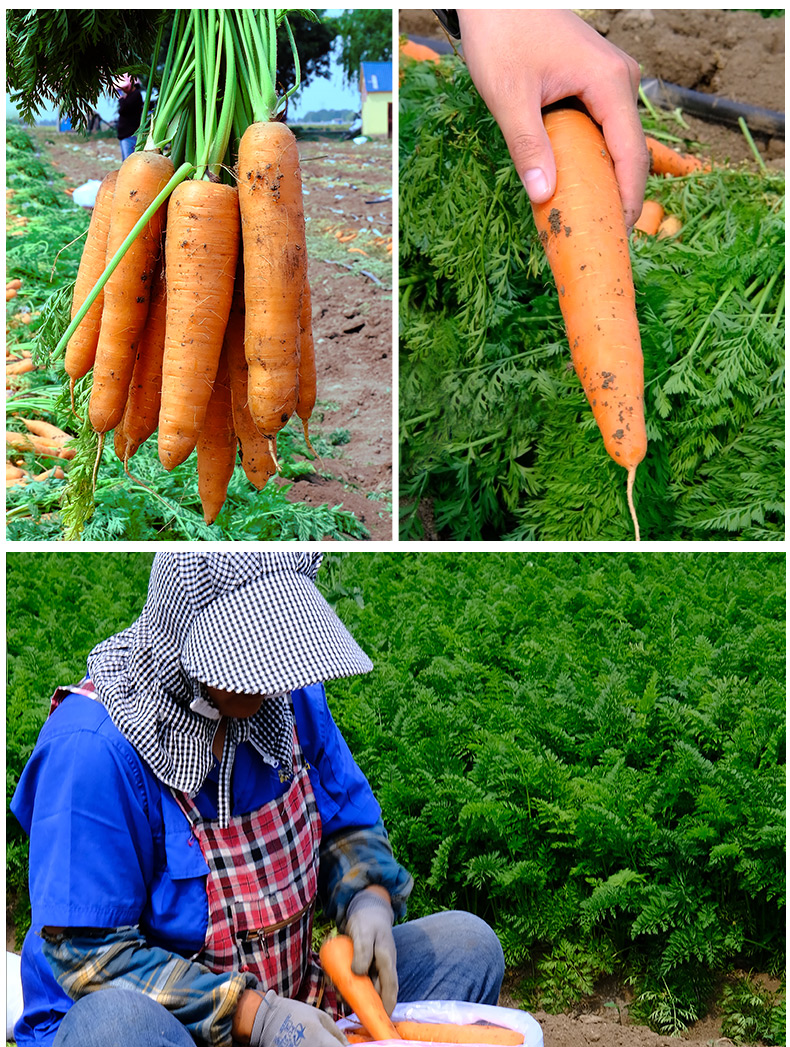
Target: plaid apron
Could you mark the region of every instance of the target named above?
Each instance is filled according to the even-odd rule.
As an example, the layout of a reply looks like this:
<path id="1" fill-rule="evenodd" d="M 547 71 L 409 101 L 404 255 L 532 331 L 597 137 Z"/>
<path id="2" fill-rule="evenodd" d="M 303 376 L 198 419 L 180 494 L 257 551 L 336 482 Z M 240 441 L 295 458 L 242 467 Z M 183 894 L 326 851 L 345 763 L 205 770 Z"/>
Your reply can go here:
<path id="1" fill-rule="evenodd" d="M 173 794 L 188 820 L 209 869 L 206 886 L 208 902 L 208 924 L 204 948 L 192 958 L 215 972 L 237 970 L 253 973 L 265 989 L 274 989 L 279 995 L 321 1007 L 336 1019 L 342 1014 L 335 992 L 325 979 L 311 944 L 313 918 L 317 889 L 321 821 L 306 764 L 295 735 L 292 781 L 284 794 L 251 813 L 230 818 L 227 828 L 221 828 L 217 821 L 203 818 L 187 794 L 173 790 Z"/>
<path id="2" fill-rule="evenodd" d="M 274 989 L 278 994 L 322 1008 L 336 1020 L 345 1013 L 332 985 L 325 977 L 311 943 L 318 874 L 321 821 L 307 767 L 294 730 L 293 767 L 290 786 L 282 796 L 245 815 L 232 817 L 226 830 L 219 827 L 218 822 L 203 818 L 193 801 L 186 793 L 170 790 L 190 824 L 209 869 L 206 885 L 208 901 L 208 925 L 203 949 L 191 957 L 216 973 L 235 970 L 252 972 L 266 989 Z M 70 692 L 96 699 L 94 683 L 86 678 L 77 687 L 58 687 L 51 699 L 50 715 Z"/>

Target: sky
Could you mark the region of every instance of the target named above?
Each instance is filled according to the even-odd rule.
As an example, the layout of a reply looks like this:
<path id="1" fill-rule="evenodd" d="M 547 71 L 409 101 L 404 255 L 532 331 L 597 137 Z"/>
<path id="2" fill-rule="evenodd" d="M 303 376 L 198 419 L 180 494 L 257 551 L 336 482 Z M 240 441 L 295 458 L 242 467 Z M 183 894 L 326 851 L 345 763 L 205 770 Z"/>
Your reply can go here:
<path id="1" fill-rule="evenodd" d="M 333 58 L 329 76 L 315 79 L 296 94 L 289 104 L 289 116 L 292 120 L 302 118 L 312 110 L 325 109 L 348 109 L 358 112 L 361 104 L 360 91 L 356 84 L 350 88 L 343 81 L 342 72 L 337 59 Z M 113 121 L 117 118 L 117 106 L 114 99 L 106 95 L 97 105 L 97 109 L 104 120 Z M 57 111 L 53 108 L 40 111 L 38 119 L 47 122 L 54 122 L 57 118 Z M 16 118 L 16 111 L 6 94 L 6 119 Z M 326 9 L 329 16 L 339 15 L 345 9 Z"/>

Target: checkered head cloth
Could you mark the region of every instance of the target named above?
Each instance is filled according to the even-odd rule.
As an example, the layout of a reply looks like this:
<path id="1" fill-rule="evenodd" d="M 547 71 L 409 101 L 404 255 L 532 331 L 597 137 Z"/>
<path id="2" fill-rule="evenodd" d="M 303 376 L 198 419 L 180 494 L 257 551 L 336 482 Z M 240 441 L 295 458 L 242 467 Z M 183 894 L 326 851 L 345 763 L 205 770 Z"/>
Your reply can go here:
<path id="1" fill-rule="evenodd" d="M 164 784 L 193 795 L 200 789 L 212 764 L 217 712 L 213 709 L 204 685 L 240 693 L 269 695 L 253 717 L 229 720 L 220 789 L 220 821 L 227 818 L 232 753 L 240 742 L 249 740 L 269 764 L 290 766 L 293 748 L 293 715 L 289 693 L 294 689 L 318 681 L 370 671 L 374 667 L 317 590 L 315 580 L 323 554 L 307 552 L 159 552 L 154 558 L 146 603 L 136 623 L 100 644 L 88 656 L 88 670 L 97 694 L 117 726 Z"/>

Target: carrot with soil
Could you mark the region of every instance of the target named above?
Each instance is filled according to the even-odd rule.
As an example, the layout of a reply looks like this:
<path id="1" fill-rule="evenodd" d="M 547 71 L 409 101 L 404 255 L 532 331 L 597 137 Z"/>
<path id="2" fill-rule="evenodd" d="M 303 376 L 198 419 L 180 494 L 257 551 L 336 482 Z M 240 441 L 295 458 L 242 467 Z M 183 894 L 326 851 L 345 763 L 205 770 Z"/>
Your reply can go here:
<path id="1" fill-rule="evenodd" d="M 247 478 L 257 490 L 262 490 L 269 478 L 275 474 L 277 467 L 269 441 L 256 427 L 249 410 L 247 390 L 248 372 L 244 349 L 245 308 L 243 289 L 243 267 L 240 262 L 231 312 L 225 335 L 224 348 L 227 358 L 234 430 L 238 441 L 241 464 Z"/>
<path id="2" fill-rule="evenodd" d="M 91 290 L 102 274 L 106 265 L 108 240 L 115 186 L 118 178 L 118 170 L 106 174 L 98 190 L 74 287 L 71 314 L 73 320 Z M 65 371 L 69 377 L 72 402 L 75 382 L 85 376 L 94 364 L 101 323 L 104 292 L 101 291 L 89 309 L 82 322 L 68 342 L 64 362 Z"/>
<path id="3" fill-rule="evenodd" d="M 195 178 L 180 185 L 170 198 L 165 249 L 165 267 L 167 282 L 167 315 L 158 440 L 160 461 L 168 471 L 185 460 L 197 444 L 211 394 L 232 302 L 240 238 L 238 192 L 234 186 L 221 184 L 219 177 L 231 132 L 231 120 L 236 98 L 235 61 L 228 19 L 224 11 L 193 12 L 196 52 L 194 99 L 196 119 Z M 225 79 L 221 111 L 217 114 L 216 101 L 219 96 L 220 52 L 225 54 Z"/>
<path id="4" fill-rule="evenodd" d="M 296 413 L 302 422 L 305 441 L 310 451 L 317 457 L 309 438 L 308 423 L 315 405 L 317 395 L 315 349 L 312 328 L 312 300 L 309 282 L 306 276 L 303 291 L 300 321 L 300 354 L 298 372 L 298 395 L 296 407 Z"/>
<path id="5" fill-rule="evenodd" d="M 123 416 L 115 431 L 114 446 L 119 459 L 125 463 L 134 455 L 141 445 L 156 431 L 161 401 L 162 367 L 165 337 L 167 291 L 163 268 L 161 262 L 154 277 L 147 321 L 140 341 Z"/>
<path id="6" fill-rule="evenodd" d="M 285 124 L 275 120 L 282 100 L 275 95 L 273 76 L 276 63 L 269 65 L 255 61 L 256 54 L 276 54 L 277 12 L 264 11 L 261 25 L 250 11 L 241 11 L 238 20 L 242 74 L 239 82 L 250 85 L 249 93 L 242 96 L 247 126 L 240 140 L 238 157 L 239 193 L 245 273 L 246 326 L 245 331 L 245 354 L 247 359 L 249 407 L 257 428 L 266 436 L 273 439 L 294 412 L 297 406 L 302 302 L 307 269 L 304 213 L 299 155 L 295 137 Z M 300 77 L 298 57 L 286 18 L 284 24 L 291 40 L 298 84 Z"/>
<path id="7" fill-rule="evenodd" d="M 182 183 L 172 194 L 169 205 L 165 251 L 167 286 L 167 315 L 159 422 L 159 453 L 162 464 L 168 470 L 185 461 L 196 445 L 211 394 L 231 305 L 239 244 L 238 193 L 232 186 L 195 180 Z"/>
<path id="8" fill-rule="evenodd" d="M 586 113 L 568 107 L 545 112 L 544 123 L 557 163 L 557 187 L 554 196 L 545 203 L 532 205 L 536 225 L 554 277 L 574 366 L 610 456 L 627 470 L 627 499 L 638 541 L 639 529 L 633 499 L 635 473 L 646 452 L 643 363 L 625 221 L 613 165 L 600 130 Z"/>
<path id="9" fill-rule="evenodd" d="M 679 177 L 689 174 L 710 170 L 710 165 L 694 155 L 686 153 L 681 153 L 652 137 L 646 136 L 645 140 L 647 145 L 650 158 L 650 173 Z"/>
<path id="10" fill-rule="evenodd" d="M 220 356 L 217 372 L 202 428 L 197 443 L 197 463 L 199 495 L 206 523 L 211 525 L 217 517 L 226 499 L 228 486 L 234 470 L 236 461 L 237 440 L 234 428 L 227 357 L 224 350 Z"/>
<path id="11" fill-rule="evenodd" d="M 96 350 L 89 410 L 90 421 L 95 433 L 106 433 L 118 424 L 123 414 L 139 341 L 146 322 L 150 300 L 150 288 L 161 246 L 160 242 L 165 220 L 165 208 L 160 206 L 149 219 L 143 230 L 133 241 L 105 284 L 100 332 Z M 156 152 L 141 152 L 130 155 L 120 168 L 115 188 L 107 247 L 107 259 L 113 258 L 133 229 L 174 175 L 174 165 L 168 157 Z"/>

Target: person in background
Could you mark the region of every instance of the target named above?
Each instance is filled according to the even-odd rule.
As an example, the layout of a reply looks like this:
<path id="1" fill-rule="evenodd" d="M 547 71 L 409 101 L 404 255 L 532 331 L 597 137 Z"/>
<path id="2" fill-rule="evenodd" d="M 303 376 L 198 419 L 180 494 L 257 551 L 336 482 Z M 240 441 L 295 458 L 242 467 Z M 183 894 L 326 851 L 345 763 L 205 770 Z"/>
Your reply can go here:
<path id="1" fill-rule="evenodd" d="M 119 95 L 117 132 L 123 161 L 136 149 L 136 134 L 139 129 L 143 110 L 143 99 L 139 84 L 135 78 L 126 73 L 113 82 Z"/>
<path id="2" fill-rule="evenodd" d="M 627 227 L 631 230 L 641 211 L 650 160 L 636 104 L 640 77 L 639 63 L 605 39 L 570 10 L 469 9 L 433 10 L 446 30 L 462 42 L 463 54 L 472 80 L 501 129 L 517 171 L 532 203 L 542 203 L 550 199 L 556 189 L 556 170 L 552 150 L 542 122 L 541 108 L 569 97 L 577 97 L 600 126 L 613 161 L 621 195 Z"/>
<path id="3" fill-rule="evenodd" d="M 447 911 L 402 923 L 414 880 L 394 856 L 375 797 L 330 714 L 322 680 L 371 672 L 373 665 L 314 585 L 322 553 L 161 553 L 154 558 L 145 606 L 135 624 L 97 645 L 87 658 L 88 675 L 79 684 L 59 689 L 10 806 L 29 836 L 32 925 L 22 950 L 23 1017 L 15 1025 L 15 1043 L 47 1047 L 231 1047 L 231 1043 L 267 1047 L 336 1047 L 347 1042 L 335 1023 L 343 1009 L 311 946 L 315 906 L 353 941 L 356 973 L 370 973 L 389 1012 L 397 1001 L 454 1000 L 496 1005 L 504 972 L 503 951 L 492 929 L 472 913 Z"/>

